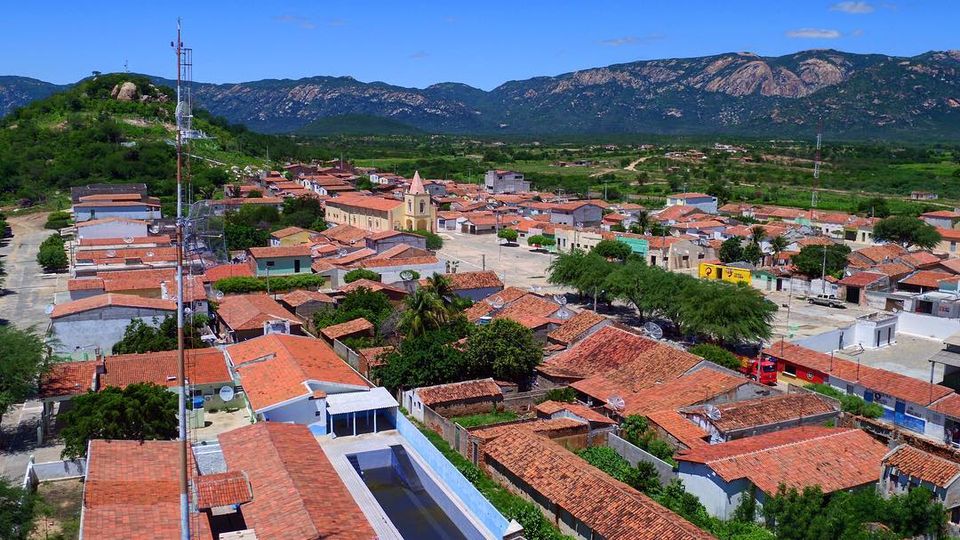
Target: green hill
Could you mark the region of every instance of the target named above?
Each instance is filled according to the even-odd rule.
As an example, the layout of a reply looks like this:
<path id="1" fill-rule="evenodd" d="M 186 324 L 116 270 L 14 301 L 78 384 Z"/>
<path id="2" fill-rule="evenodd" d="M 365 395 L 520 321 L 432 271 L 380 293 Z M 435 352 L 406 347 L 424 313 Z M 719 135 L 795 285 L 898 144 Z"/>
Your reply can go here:
<path id="1" fill-rule="evenodd" d="M 297 130 L 297 134 L 304 136 L 359 135 L 413 135 L 426 134 L 423 130 L 414 127 L 392 119 L 372 115 L 352 114 L 345 114 L 336 116 L 320 118 Z"/>

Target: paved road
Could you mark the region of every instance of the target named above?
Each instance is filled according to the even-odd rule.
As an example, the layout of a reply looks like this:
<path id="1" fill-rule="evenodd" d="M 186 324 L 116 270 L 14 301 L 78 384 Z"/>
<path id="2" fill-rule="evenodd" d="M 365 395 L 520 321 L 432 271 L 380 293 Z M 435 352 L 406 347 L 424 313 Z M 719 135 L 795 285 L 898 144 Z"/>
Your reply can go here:
<path id="1" fill-rule="evenodd" d="M 6 240 L 7 244 L 0 248 L 0 257 L 3 258 L 7 275 L 5 281 L 6 292 L 0 297 L 0 323 L 7 322 L 23 327 L 36 326 L 39 331 L 45 331 L 49 320 L 44 308 L 54 301 L 56 292 L 65 290 L 68 274 L 45 275 L 35 260 L 40 243 L 54 232 L 43 228 L 47 216 L 46 212 L 21 216 L 10 216 L 8 220 L 14 236 Z"/>
<path id="2" fill-rule="evenodd" d="M 441 232 L 445 245 L 439 252 L 439 257 L 460 262 L 458 270 L 462 272 L 485 269 L 495 271 L 506 286 L 515 286 L 524 288 L 541 287 L 542 293 L 559 292 L 561 289 L 547 283 L 547 268 L 554 256 L 546 253 L 534 252 L 521 241 L 520 245 L 501 247 L 496 236 L 492 234 L 474 235 L 451 232 Z"/>

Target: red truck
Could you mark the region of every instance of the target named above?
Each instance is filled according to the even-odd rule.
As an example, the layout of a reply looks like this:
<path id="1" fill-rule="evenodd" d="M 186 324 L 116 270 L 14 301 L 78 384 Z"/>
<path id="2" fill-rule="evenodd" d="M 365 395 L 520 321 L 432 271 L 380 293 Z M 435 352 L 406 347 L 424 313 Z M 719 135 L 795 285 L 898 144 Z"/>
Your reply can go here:
<path id="1" fill-rule="evenodd" d="M 777 381 L 777 376 L 776 363 L 769 359 L 750 358 L 742 356 L 738 356 L 741 362 L 741 367 L 737 370 L 764 385 L 775 385 Z"/>

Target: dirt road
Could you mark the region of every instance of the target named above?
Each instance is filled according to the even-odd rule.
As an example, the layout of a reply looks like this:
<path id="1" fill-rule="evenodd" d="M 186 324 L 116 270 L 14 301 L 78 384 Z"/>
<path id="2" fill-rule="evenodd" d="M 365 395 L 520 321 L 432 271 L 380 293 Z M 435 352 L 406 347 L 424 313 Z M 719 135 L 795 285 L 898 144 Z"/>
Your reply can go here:
<path id="1" fill-rule="evenodd" d="M 39 246 L 54 231 L 43 229 L 48 213 L 37 213 L 20 216 L 9 216 L 8 220 L 14 236 L 5 240 L 5 244 L 0 249 L 6 272 L 5 290 L 0 299 L 0 322 L 8 322 L 22 328 L 36 326 L 39 331 L 45 330 L 49 320 L 44 310 L 48 305 L 53 303 L 56 292 L 66 290 L 67 274 L 45 274 L 35 260 Z"/>

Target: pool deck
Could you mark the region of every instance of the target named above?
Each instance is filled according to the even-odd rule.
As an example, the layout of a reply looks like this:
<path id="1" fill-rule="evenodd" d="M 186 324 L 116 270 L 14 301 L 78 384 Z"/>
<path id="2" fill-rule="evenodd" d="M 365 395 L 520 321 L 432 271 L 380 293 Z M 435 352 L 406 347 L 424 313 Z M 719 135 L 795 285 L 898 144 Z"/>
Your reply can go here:
<path id="1" fill-rule="evenodd" d="M 391 430 L 355 436 L 333 438 L 328 435 L 316 437 L 331 463 L 346 486 L 380 539 L 403 539 L 399 532 L 348 460 L 347 455 L 370 451 L 387 449 L 391 446 L 402 445 L 409 457 L 417 463 L 420 467 L 469 520 L 484 539 L 497 540 L 480 522 L 463 502 L 434 472 L 396 430 Z"/>

